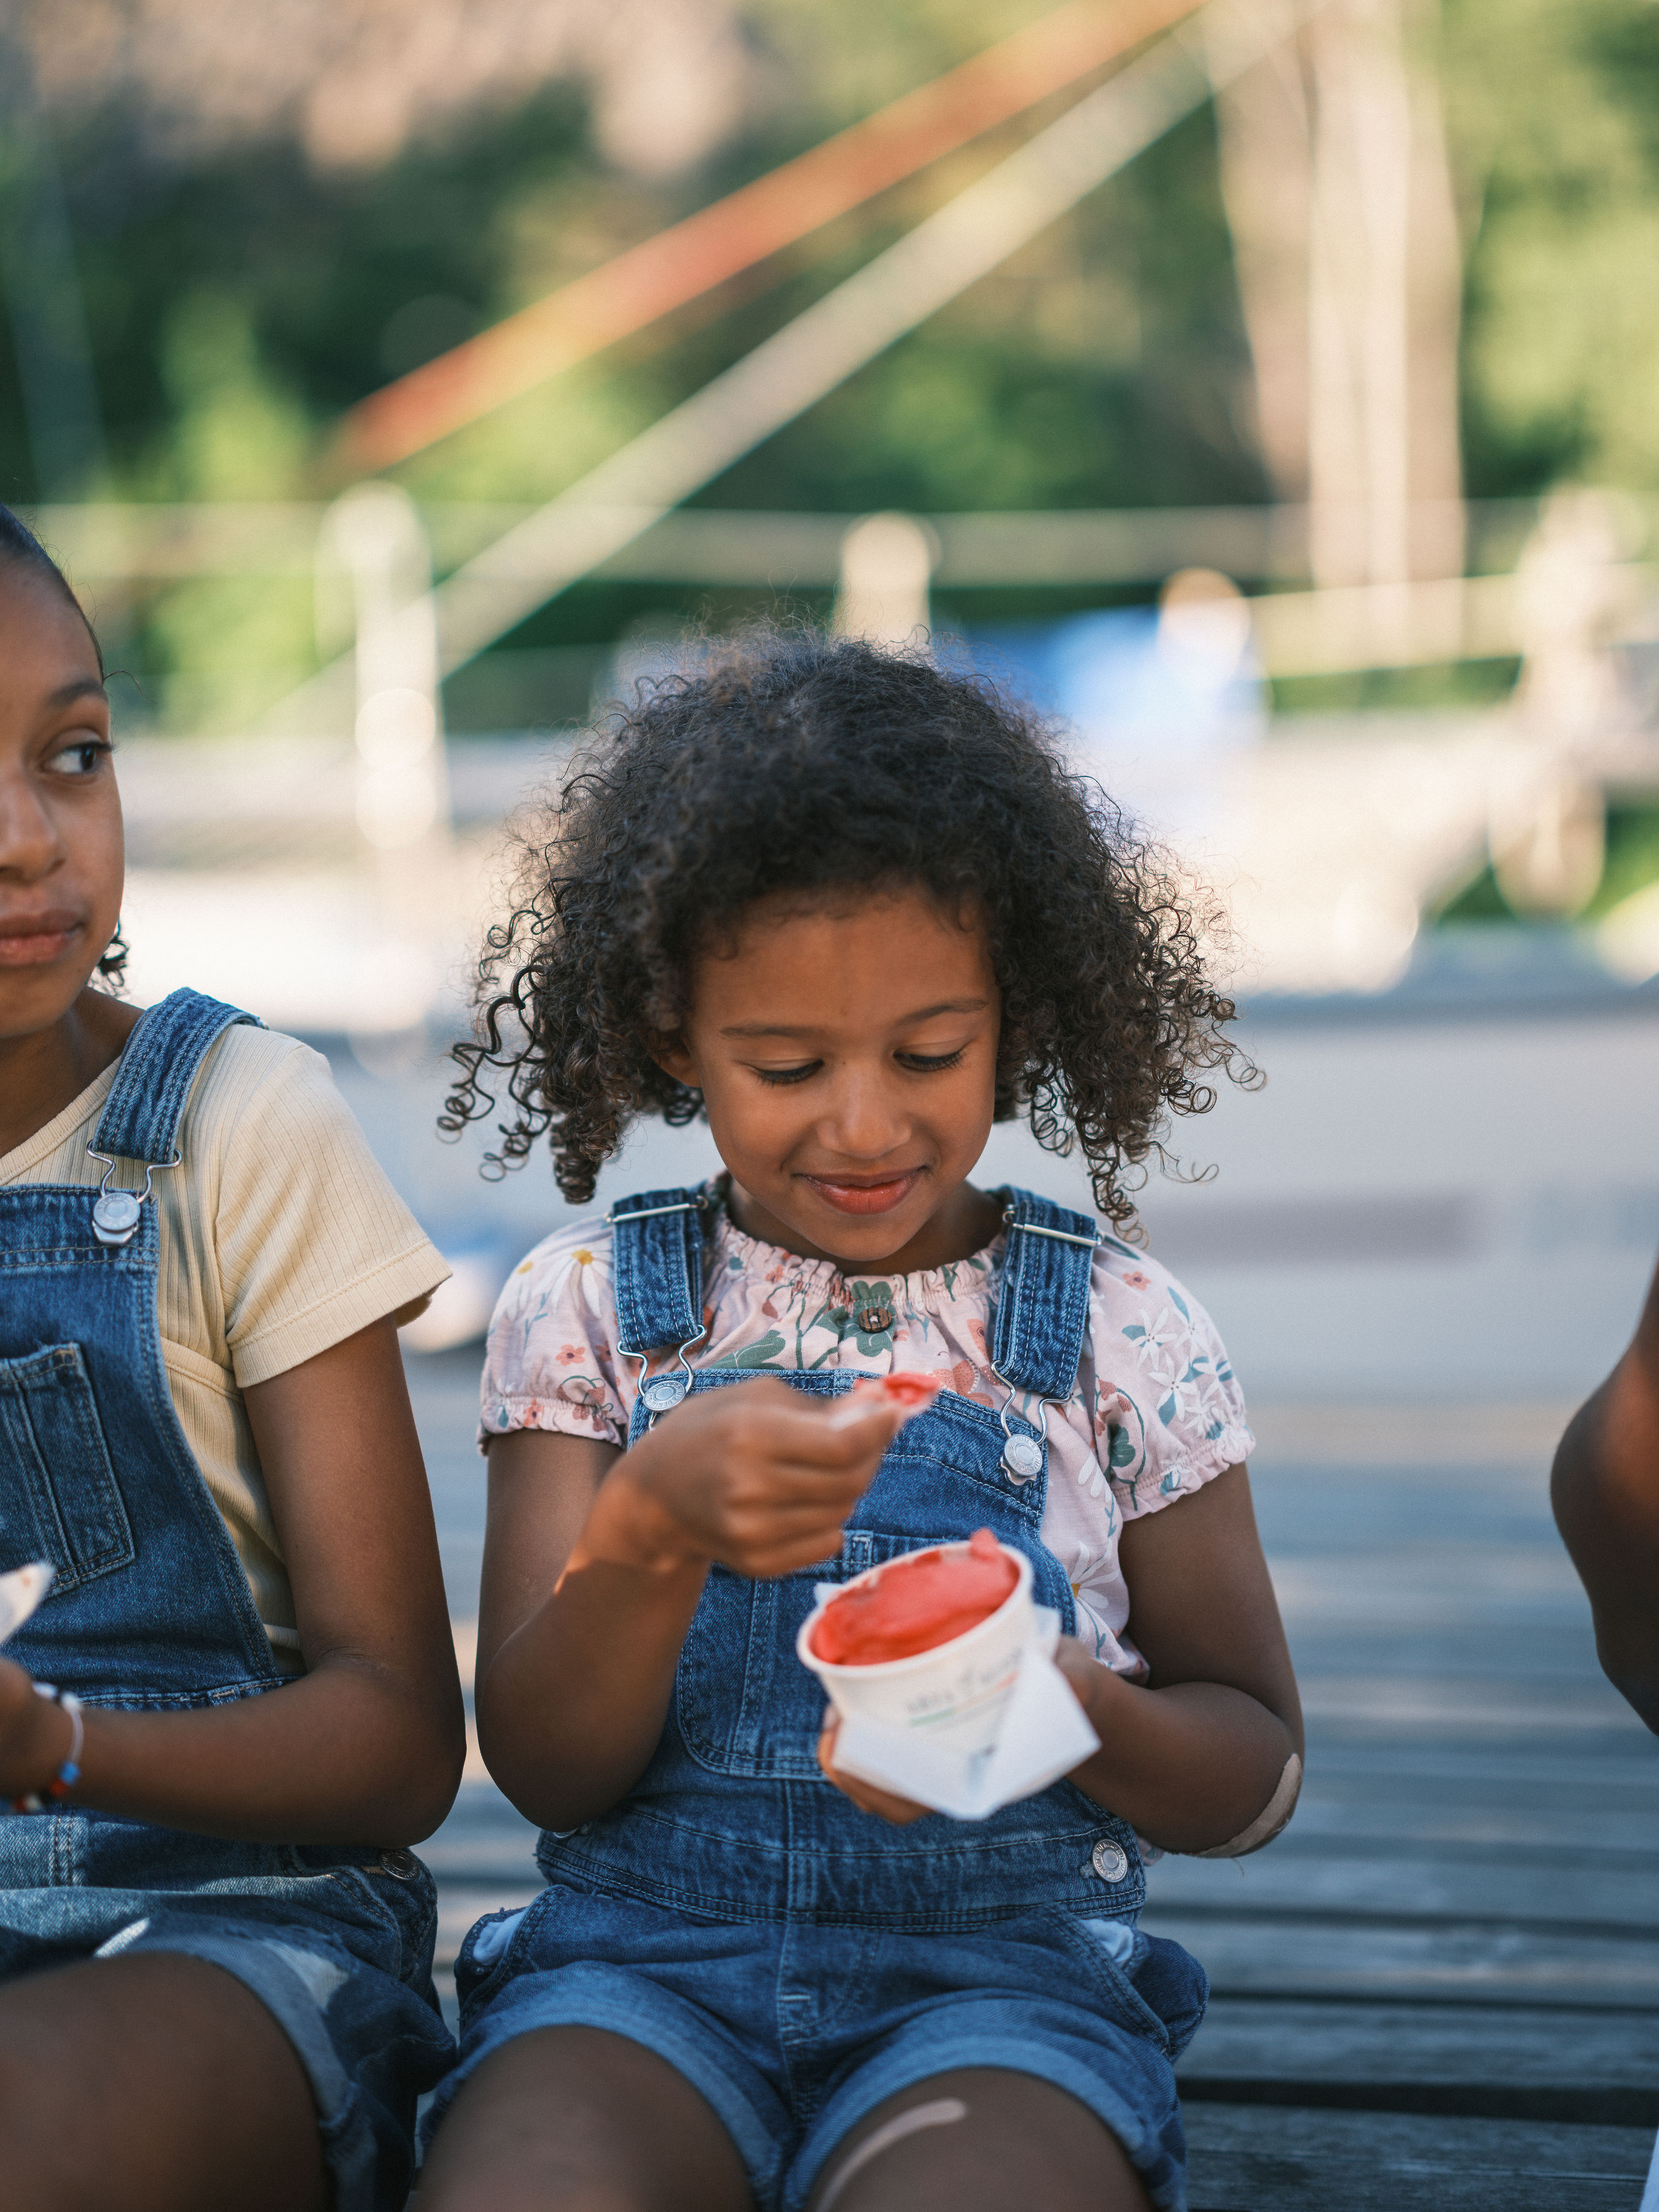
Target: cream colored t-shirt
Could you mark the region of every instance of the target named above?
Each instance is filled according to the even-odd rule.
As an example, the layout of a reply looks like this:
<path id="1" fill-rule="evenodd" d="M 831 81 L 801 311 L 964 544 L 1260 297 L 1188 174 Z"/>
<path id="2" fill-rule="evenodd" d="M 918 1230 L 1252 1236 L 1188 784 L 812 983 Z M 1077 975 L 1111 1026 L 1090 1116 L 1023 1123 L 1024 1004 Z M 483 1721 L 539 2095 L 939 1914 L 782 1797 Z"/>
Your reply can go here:
<path id="1" fill-rule="evenodd" d="M 205 1055 L 184 1112 L 178 1141 L 183 1164 L 153 1177 L 159 1230 L 158 1316 L 169 1391 L 185 1436 L 234 1542 L 280 1663 L 300 1666 L 292 1592 L 241 1391 L 296 1366 L 386 1315 L 411 1320 L 449 1271 L 382 1172 L 320 1055 L 289 1036 L 240 1024 L 226 1031 Z M 0 1158 L 0 1185 L 98 1185 L 105 1171 L 87 1152 L 117 1073 L 117 1062 L 26 1143 Z M 122 1161 L 113 1181 L 141 1187 L 143 1176 Z"/>

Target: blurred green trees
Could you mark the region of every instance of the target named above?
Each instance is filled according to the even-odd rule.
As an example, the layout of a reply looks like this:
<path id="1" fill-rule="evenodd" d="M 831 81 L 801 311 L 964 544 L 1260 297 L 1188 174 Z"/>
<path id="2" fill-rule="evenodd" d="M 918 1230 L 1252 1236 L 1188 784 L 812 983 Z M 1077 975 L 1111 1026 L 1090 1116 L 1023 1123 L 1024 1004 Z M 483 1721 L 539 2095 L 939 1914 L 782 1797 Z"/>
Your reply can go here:
<path id="1" fill-rule="evenodd" d="M 626 173 L 603 158 L 580 89 L 556 84 L 517 106 L 415 133 L 395 156 L 372 168 L 320 167 L 278 131 L 193 153 L 132 112 L 60 112 L 55 135 L 108 460 L 76 490 L 146 500 L 319 497 L 331 489 L 317 460 L 339 410 L 403 369 L 873 109 L 1042 11 L 1036 0 L 750 1 L 742 16 L 754 64 L 746 120 L 693 172 L 665 179 Z M 1208 113 L 1199 113 L 1001 270 L 708 488 L 712 503 L 850 509 L 1228 503 L 1266 495 L 1252 435 L 1249 377 Z M 1648 0 L 1444 0 L 1443 85 L 1466 240 L 1465 431 L 1468 490 L 1486 496 L 1534 490 L 1561 477 L 1659 488 L 1659 408 L 1650 366 L 1659 339 L 1659 13 Z M 428 497 L 523 500 L 549 495 L 787 317 L 1022 134 L 995 137 L 794 249 L 781 266 L 740 282 L 422 455 L 403 473 Z M 161 590 L 137 612 L 133 651 L 155 672 L 247 669 L 252 700 L 315 659 L 308 592 L 232 580 Z M 0 495 L 27 501 L 42 493 L 11 347 L 0 343 Z M 520 635 L 541 641 L 613 635 L 638 602 L 624 590 L 575 591 Z M 0 270 L 13 295 L 28 163 L 0 159 Z"/>
<path id="2" fill-rule="evenodd" d="M 1646 0 L 1447 0 L 1445 94 L 1468 240 L 1464 374 L 1467 465 L 1471 491 L 1497 495 L 1568 477 L 1649 490 L 1659 483 L 1659 404 L 1652 368 L 1659 335 L 1659 11 Z"/>

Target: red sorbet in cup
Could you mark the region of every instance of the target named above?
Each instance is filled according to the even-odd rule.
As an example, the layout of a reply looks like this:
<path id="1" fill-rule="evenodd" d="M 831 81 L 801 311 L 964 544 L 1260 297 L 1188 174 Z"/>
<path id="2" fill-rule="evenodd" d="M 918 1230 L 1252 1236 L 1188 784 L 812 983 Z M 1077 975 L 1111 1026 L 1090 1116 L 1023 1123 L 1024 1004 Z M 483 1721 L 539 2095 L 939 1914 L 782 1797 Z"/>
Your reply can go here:
<path id="1" fill-rule="evenodd" d="M 810 1644 L 816 1656 L 833 1665 L 872 1665 L 931 1650 L 965 1633 L 999 1610 L 1018 1583 L 1018 1568 L 988 1529 L 981 1528 L 971 1537 L 966 1553 L 928 1550 L 896 1559 L 830 1601 L 812 1632 Z"/>

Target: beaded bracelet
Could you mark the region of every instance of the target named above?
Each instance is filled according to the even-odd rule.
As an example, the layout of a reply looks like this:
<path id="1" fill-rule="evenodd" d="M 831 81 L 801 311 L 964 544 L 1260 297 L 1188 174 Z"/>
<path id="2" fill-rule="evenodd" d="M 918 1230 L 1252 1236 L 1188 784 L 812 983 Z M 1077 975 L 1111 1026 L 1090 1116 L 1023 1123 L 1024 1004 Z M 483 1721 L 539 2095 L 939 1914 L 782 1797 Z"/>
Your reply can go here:
<path id="1" fill-rule="evenodd" d="M 10 1801 L 10 1809 L 16 1814 L 34 1814 L 48 1809 L 51 1804 L 64 1798 L 80 1778 L 80 1763 L 84 1741 L 82 1701 L 70 1692 L 60 1692 L 52 1684 L 37 1681 L 33 1686 L 37 1695 L 58 1704 L 71 1720 L 71 1740 L 68 1756 L 42 1791 L 24 1793 Z"/>

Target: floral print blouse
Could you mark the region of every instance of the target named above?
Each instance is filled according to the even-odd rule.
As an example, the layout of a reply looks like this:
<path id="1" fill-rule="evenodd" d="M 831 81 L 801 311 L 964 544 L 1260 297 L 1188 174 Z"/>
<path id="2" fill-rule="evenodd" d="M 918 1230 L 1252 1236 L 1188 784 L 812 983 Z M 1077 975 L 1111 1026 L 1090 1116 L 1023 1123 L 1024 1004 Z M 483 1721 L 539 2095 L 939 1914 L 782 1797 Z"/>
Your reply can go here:
<path id="1" fill-rule="evenodd" d="M 1124 1521 L 1163 1509 L 1246 1457 L 1254 1447 L 1240 1389 L 1210 1316 L 1156 1261 L 1108 1237 L 1093 1257 L 1090 1322 L 1074 1395 L 1064 1409 L 1048 1407 L 1049 1468 L 1042 1539 L 1066 1568 L 1077 1598 L 1078 1632 L 1108 1667 L 1133 1676 L 1147 1671 L 1128 1634 L 1130 1601 L 1117 1558 Z M 706 1253 L 704 1340 L 690 1356 L 694 1365 L 748 1370 L 839 1368 L 878 1376 L 896 1368 L 943 1371 L 949 1389 L 996 1408 L 1006 1394 L 988 1369 L 988 1336 L 1004 1240 L 943 1268 L 873 1280 L 844 1279 L 830 1262 L 807 1261 L 744 1236 L 720 1211 Z M 637 1361 L 617 1354 L 610 1230 L 597 1218 L 556 1231 L 536 1247 L 507 1280 L 492 1318 L 482 1384 L 482 1443 L 515 1428 L 540 1429 L 623 1445 L 640 1379 Z M 872 1308 L 891 1316 L 879 1332 L 859 1326 Z M 1041 1413 L 1020 1395 L 1014 1406 L 1041 1426 Z"/>

